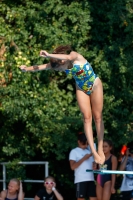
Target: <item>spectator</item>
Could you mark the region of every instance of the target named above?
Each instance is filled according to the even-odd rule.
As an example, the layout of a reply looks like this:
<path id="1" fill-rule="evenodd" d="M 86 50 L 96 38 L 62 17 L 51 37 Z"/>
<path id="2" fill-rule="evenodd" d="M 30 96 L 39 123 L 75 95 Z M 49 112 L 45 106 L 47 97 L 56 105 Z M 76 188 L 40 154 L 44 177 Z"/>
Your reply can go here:
<path id="1" fill-rule="evenodd" d="M 122 184 L 120 189 L 122 193 L 122 200 L 133 200 L 133 175 L 129 175 L 127 174 L 123 176 L 123 179 Z M 123 170 L 128 171 L 132 171 L 133 173 L 133 142 L 131 142 L 127 144 L 127 148 L 126 153 L 122 160 L 120 167 L 120 170 L 125 171 Z"/>
<path id="2" fill-rule="evenodd" d="M 1 200 L 23 200 L 24 198 L 24 194 L 22 186 L 22 184 L 18 179 L 14 178 L 10 180 L 8 185 L 8 189 L 7 190 L 3 190 L 1 193 Z"/>
<path id="3" fill-rule="evenodd" d="M 114 194 L 115 192 L 115 183 L 116 175 L 114 174 L 98 174 L 97 179 L 97 184 L 96 188 L 97 198 L 99 200 L 109 200 L 111 196 L 111 194 Z M 103 151 L 105 155 L 105 163 L 107 166 L 107 170 L 116 170 L 117 168 L 117 159 L 113 154 L 112 156 L 113 149 L 113 145 L 111 141 L 109 140 L 104 140 L 103 145 Z"/>
<path id="4" fill-rule="evenodd" d="M 63 200 L 63 198 L 61 194 L 60 194 L 56 188 L 56 183 L 54 178 L 55 177 L 49 176 L 45 178 L 44 181 L 44 187 L 38 191 L 34 199 L 35 200 Z"/>
<path id="5" fill-rule="evenodd" d="M 94 180 L 94 174 L 91 172 L 86 172 L 86 169 L 92 169 L 92 167 L 94 159 L 90 150 L 89 150 L 87 141 L 86 137 L 84 133 L 82 133 L 78 135 L 78 147 L 77 147 L 72 150 L 71 151 L 69 155 L 70 166 L 73 171 L 74 169 L 75 178 L 74 182 L 76 185 L 76 196 L 77 200 L 83 200 L 86 198 L 90 199 L 91 200 L 97 200 L 96 195 L 96 188 Z"/>

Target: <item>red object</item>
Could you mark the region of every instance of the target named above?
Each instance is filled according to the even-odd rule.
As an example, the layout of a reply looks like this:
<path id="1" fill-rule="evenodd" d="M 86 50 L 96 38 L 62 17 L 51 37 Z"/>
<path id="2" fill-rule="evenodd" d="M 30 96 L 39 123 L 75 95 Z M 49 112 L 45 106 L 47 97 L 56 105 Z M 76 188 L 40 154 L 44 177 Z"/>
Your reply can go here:
<path id="1" fill-rule="evenodd" d="M 84 72 L 83 68 L 82 70 L 81 70 L 75 74 L 77 75 L 77 76 Z"/>
<path id="2" fill-rule="evenodd" d="M 125 146 L 124 144 L 121 150 L 121 154 L 124 155 L 125 155 L 127 148 L 126 144 Z"/>

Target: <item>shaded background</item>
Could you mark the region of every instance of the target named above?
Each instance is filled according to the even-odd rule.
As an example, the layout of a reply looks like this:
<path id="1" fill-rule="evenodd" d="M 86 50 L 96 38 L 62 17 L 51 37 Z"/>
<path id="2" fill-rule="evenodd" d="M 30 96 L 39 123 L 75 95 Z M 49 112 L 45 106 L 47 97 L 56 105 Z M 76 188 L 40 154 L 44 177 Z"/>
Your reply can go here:
<path id="1" fill-rule="evenodd" d="M 49 161 L 49 173 L 57 178 L 58 186 L 66 200 L 75 199 L 75 194 L 73 180 L 73 173 L 70 169 L 68 160 L 68 156 L 71 149 L 77 146 L 77 137 L 78 132 L 83 131 L 82 117 L 76 102 L 75 91 L 75 84 L 73 79 L 61 72 L 45 71 L 34 73 L 22 73 L 18 67 L 22 64 L 28 65 L 45 63 L 49 60 L 38 57 L 41 49 L 45 49 L 52 53 L 54 48 L 61 44 L 70 44 L 73 48 L 84 56 L 91 64 L 103 83 L 104 89 L 104 107 L 103 114 L 105 126 L 105 138 L 109 138 L 113 141 L 115 148 L 115 155 L 119 158 L 120 149 L 122 145 L 133 140 L 133 106 L 132 102 L 133 98 L 133 25 L 133 4 L 131 0 L 109 0 L 105 1 L 97 0 L 91 1 L 87 0 L 79 1 L 58 0 L 40 1 L 22 0 L 16 1 L 3 0 L 0 4 L 0 104 L 0 156 L 1 162 L 6 162 L 10 161 L 13 165 L 13 169 L 7 171 L 7 180 L 15 176 L 23 180 L 29 177 L 33 178 L 44 177 L 40 168 L 25 169 L 15 164 L 19 161 Z M 24 184 L 27 196 L 33 197 L 36 189 L 40 188 L 39 184 Z M 116 188 L 119 188 L 122 176 L 117 178 Z"/>

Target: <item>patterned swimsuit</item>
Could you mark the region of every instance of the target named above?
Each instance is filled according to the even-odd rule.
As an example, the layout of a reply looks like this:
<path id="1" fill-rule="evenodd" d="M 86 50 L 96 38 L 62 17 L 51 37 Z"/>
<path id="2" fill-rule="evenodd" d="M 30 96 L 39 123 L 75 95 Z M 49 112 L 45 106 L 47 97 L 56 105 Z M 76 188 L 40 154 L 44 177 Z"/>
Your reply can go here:
<path id="1" fill-rule="evenodd" d="M 94 72 L 90 64 L 91 63 L 86 62 L 84 65 L 74 64 L 72 69 L 68 69 L 66 70 L 65 71 L 67 75 L 70 74 L 73 76 L 76 82 L 76 85 L 83 91 L 87 94 L 90 95 L 92 92 L 94 82 L 97 77 L 97 76 Z"/>

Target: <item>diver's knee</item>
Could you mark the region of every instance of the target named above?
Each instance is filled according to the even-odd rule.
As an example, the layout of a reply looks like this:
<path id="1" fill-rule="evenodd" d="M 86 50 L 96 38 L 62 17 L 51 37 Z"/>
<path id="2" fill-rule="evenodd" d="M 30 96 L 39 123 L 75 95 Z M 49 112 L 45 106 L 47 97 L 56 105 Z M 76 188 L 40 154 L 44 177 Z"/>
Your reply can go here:
<path id="1" fill-rule="evenodd" d="M 83 116 L 85 124 L 86 123 L 91 123 L 92 121 L 92 116 Z"/>

